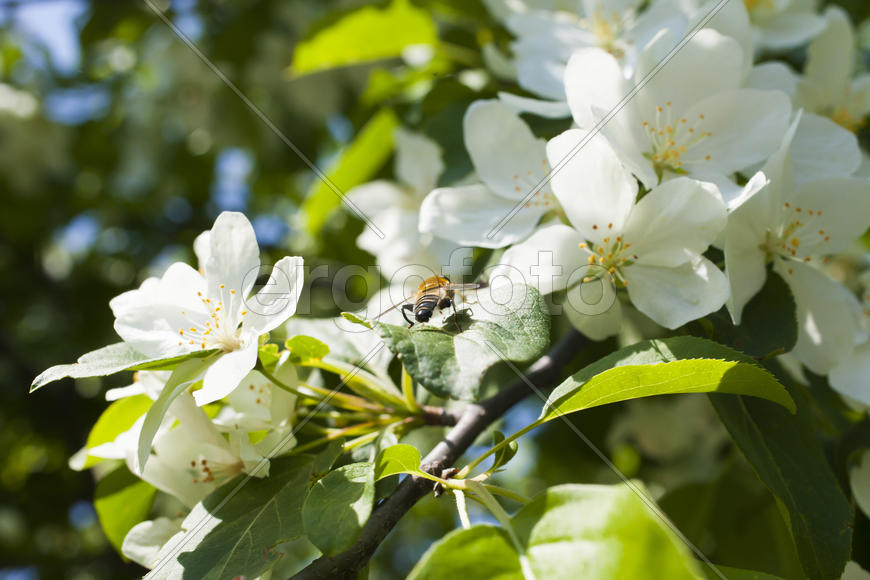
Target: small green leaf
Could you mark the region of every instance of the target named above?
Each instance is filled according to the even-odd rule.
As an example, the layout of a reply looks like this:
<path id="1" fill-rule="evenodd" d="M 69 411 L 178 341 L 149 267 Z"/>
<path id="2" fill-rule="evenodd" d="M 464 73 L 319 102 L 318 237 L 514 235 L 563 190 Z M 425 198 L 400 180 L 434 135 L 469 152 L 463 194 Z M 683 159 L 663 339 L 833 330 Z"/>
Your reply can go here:
<path id="1" fill-rule="evenodd" d="M 375 462 L 375 481 L 380 480 L 391 475 L 402 473 L 412 474 L 416 474 L 420 472 L 421 455 L 419 451 L 416 447 L 405 444 L 396 444 L 382 450 L 378 455 Z"/>
<path id="2" fill-rule="evenodd" d="M 278 345 L 273 343 L 269 343 L 259 347 L 258 354 L 259 360 L 265 369 L 272 369 L 276 365 L 280 358 L 281 354 Z"/>
<path id="3" fill-rule="evenodd" d="M 516 284 L 478 292 L 477 303 L 446 318 L 441 329 L 425 323 L 410 328 L 374 322 L 375 329 L 392 351 L 398 353 L 409 374 L 426 389 L 440 397 L 474 401 L 480 393 L 481 380 L 488 369 L 503 360 L 521 363 L 532 361 L 543 353 L 549 341 L 549 317 L 546 306 L 539 292 L 532 287 Z"/>
<path id="4" fill-rule="evenodd" d="M 302 519 L 306 535 L 311 542 L 327 555 L 334 555 L 348 548 L 354 543 L 371 513 L 374 501 L 375 483 L 373 464 L 366 462 L 346 465 L 334 470 L 313 484 L 305 500 L 302 511 Z"/>
<path id="5" fill-rule="evenodd" d="M 290 351 L 290 361 L 297 364 L 312 360 L 319 360 L 326 356 L 329 352 L 329 347 L 318 339 L 308 336 L 298 335 L 285 340 L 285 348 Z"/>
<path id="6" fill-rule="evenodd" d="M 697 564 L 687 548 L 662 517 L 651 510 L 652 500 L 639 494 L 646 493 L 638 483 L 631 485 L 562 485 L 551 488 L 538 495 L 510 519 L 523 550 L 522 554 L 517 552 L 503 529 L 480 525 L 452 532 L 431 547 L 411 572 L 409 579 L 414 580 L 464 577 L 477 578 L 524 579 L 519 557 L 527 559 L 536 578 L 552 580 L 610 580 L 616 578 L 666 578 L 670 580 L 698 580 L 702 577 Z"/>
<path id="7" fill-rule="evenodd" d="M 794 402 L 784 387 L 767 371 L 743 354 L 713 342 L 692 337 L 678 337 L 669 339 L 645 341 L 616 352 L 586 367 L 566 380 L 551 393 L 539 420 L 548 421 L 560 415 L 610 403 L 643 397 L 665 394 L 714 392 L 757 396 L 776 402 L 794 412 Z"/>
<path id="8" fill-rule="evenodd" d="M 203 350 L 168 358 L 150 358 L 134 349 L 124 342 L 120 342 L 104 347 L 81 356 L 76 363 L 53 366 L 42 373 L 33 381 L 30 389 L 31 393 L 48 383 L 67 377 L 74 378 L 105 376 L 126 370 L 169 370 L 186 360 L 193 358 L 203 358 L 213 354 L 216 350 Z"/>
<path id="9" fill-rule="evenodd" d="M 355 324 L 358 324 L 370 329 L 372 328 L 372 324 L 369 322 L 361 318 L 357 315 L 353 313 L 349 312 L 342 312 L 341 316 L 347 320 Z"/>
<path id="10" fill-rule="evenodd" d="M 304 532 L 302 525 L 302 507 L 307 492 L 313 459 L 309 456 L 292 456 L 271 460 L 269 476 L 261 479 L 241 475 L 220 487 L 194 508 L 181 526 L 190 534 L 190 539 L 184 543 L 185 552 L 178 554 L 177 559 L 171 566 L 175 568 L 182 567 L 184 577 L 228 580 L 241 576 L 252 578 L 257 577 L 270 568 L 280 556 L 273 548 L 278 544 L 301 536 Z M 162 577 L 172 577 L 169 570 L 161 570 Z"/>
<path id="11" fill-rule="evenodd" d="M 500 448 L 495 453 L 493 466 L 490 469 L 490 471 L 495 471 L 509 462 L 515 455 L 518 449 L 518 445 L 516 441 L 510 441 L 507 445 Z M 499 445 L 501 443 L 505 440 L 505 435 L 499 431 L 493 431 L 493 446 Z"/>
<path id="12" fill-rule="evenodd" d="M 104 532 L 112 546 L 120 553 L 124 537 L 133 526 L 147 519 L 157 490 L 146 482 L 131 474 L 127 467 L 123 465 L 102 478 L 96 485 L 94 507 Z"/>
<path id="13" fill-rule="evenodd" d="M 316 178 L 302 205 L 302 211 L 307 217 L 307 231 L 314 236 L 318 235 L 327 222 L 330 215 L 341 205 L 345 193 L 351 188 L 367 181 L 373 177 L 388 159 L 393 150 L 393 132 L 400 122 L 391 109 L 381 109 L 362 129 L 351 144 L 342 152 L 338 161 L 327 174 L 328 181 Z"/>
<path id="14" fill-rule="evenodd" d="M 748 398 L 711 396 L 711 400 L 721 420 L 762 481 L 776 497 L 784 509 L 786 524 L 790 527 L 805 574 L 811 579 L 832 580 L 839 578 L 851 553 L 853 513 L 848 500 L 841 490 L 831 469 L 812 423 L 809 409 L 801 397 L 797 397 L 798 415 L 790 415 L 782 409 Z"/>
<path id="15" fill-rule="evenodd" d="M 385 9 L 366 6 L 348 14 L 330 26 L 320 30 L 312 37 L 304 40 L 296 46 L 291 67 L 292 73 L 299 75 L 336 67 L 351 65 L 400 56 L 406 47 L 421 44 L 435 46 L 438 40 L 435 24 L 427 12 L 414 6 L 406 0 L 395 0 Z"/>

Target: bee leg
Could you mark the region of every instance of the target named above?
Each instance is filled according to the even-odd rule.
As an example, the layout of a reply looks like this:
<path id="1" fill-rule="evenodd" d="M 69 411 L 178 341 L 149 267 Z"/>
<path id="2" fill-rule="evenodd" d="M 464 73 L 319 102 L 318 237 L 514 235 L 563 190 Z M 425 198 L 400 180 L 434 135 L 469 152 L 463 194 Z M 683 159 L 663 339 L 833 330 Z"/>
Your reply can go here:
<path id="1" fill-rule="evenodd" d="M 401 309 L 402 314 L 405 319 L 409 324 L 408 328 L 410 328 L 414 325 L 414 321 L 408 318 L 407 312 L 413 312 L 413 305 L 409 304 L 404 304 Z"/>
<path id="2" fill-rule="evenodd" d="M 458 322 L 458 314 L 455 302 L 454 300 L 451 300 L 451 305 L 453 310 L 454 316 L 454 323 L 456 327 L 458 332 L 462 332 L 462 330 Z"/>

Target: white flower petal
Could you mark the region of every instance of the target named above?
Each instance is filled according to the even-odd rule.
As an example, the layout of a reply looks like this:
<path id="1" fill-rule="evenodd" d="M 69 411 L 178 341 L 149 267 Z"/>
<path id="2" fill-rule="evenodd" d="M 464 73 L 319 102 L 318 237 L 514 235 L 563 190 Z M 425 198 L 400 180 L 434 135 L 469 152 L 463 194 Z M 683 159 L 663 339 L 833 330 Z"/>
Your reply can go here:
<path id="1" fill-rule="evenodd" d="M 345 199 L 351 203 L 347 204 L 377 222 L 377 216 L 387 208 L 409 206 L 410 196 L 394 183 L 386 180 L 376 180 L 354 187 L 345 194 Z"/>
<path id="2" fill-rule="evenodd" d="M 861 164 L 861 152 L 856 135 L 827 118 L 805 112 L 802 116 L 791 145 L 791 155 L 794 180 L 798 183 L 831 177 L 839 177 L 853 174 Z"/>
<path id="3" fill-rule="evenodd" d="M 474 102 L 465 114 L 463 127 L 466 146 L 480 179 L 498 195 L 511 200 L 520 200 L 540 182 L 549 172 L 545 152 L 545 141 L 534 136 L 529 128 L 511 108 L 496 100 Z"/>
<path id="4" fill-rule="evenodd" d="M 624 231 L 624 239 L 632 245 L 631 251 L 638 256 L 637 265 L 672 267 L 693 260 L 707 249 L 726 225 L 726 210 L 718 191 L 715 185 L 681 177 L 668 181 L 652 190 L 637 203 L 628 218 Z"/>
<path id="5" fill-rule="evenodd" d="M 564 312 L 573 326 L 583 334 L 592 340 L 599 341 L 618 334 L 622 327 L 622 307 L 619 300 L 614 300 L 609 308 L 605 309 L 600 313 L 597 301 L 585 299 L 579 296 L 579 289 L 567 292 L 566 299 L 562 306 Z"/>
<path id="6" fill-rule="evenodd" d="M 242 349 L 224 354 L 213 364 L 207 369 L 203 382 L 203 388 L 193 393 L 197 405 L 202 406 L 220 399 L 226 396 L 238 387 L 243 378 L 253 369 L 257 358 L 257 342 L 256 339 L 250 341 Z"/>
<path id="7" fill-rule="evenodd" d="M 832 387 L 840 393 L 864 404 L 870 406 L 870 384 L 867 379 L 870 374 L 870 341 L 857 347 L 852 354 L 832 369 L 829 375 L 829 380 Z M 870 488 L 868 488 L 868 494 L 870 494 Z"/>
<path id="8" fill-rule="evenodd" d="M 571 116 L 571 112 L 566 101 L 556 101 L 542 100 L 524 97 L 505 92 L 499 92 L 498 95 L 500 101 L 518 113 L 530 113 L 541 117 L 557 119 L 566 118 Z"/>
<path id="9" fill-rule="evenodd" d="M 724 249 L 726 269 L 731 291 L 727 305 L 734 324 L 740 324 L 743 310 L 746 304 L 763 286 L 766 279 L 766 253 L 760 248 L 766 239 L 768 228 L 773 222 L 775 214 L 769 204 L 769 197 L 763 189 L 770 186 L 765 184 L 758 193 L 748 195 L 748 199 L 728 216 Z M 765 182 L 763 173 L 758 173 L 748 185 L 747 189 L 756 190 L 756 186 Z"/>
<path id="10" fill-rule="evenodd" d="M 422 196 L 427 194 L 436 186 L 438 178 L 444 169 L 440 148 L 437 143 L 421 134 L 400 127 L 395 130 L 394 135 L 396 151 L 395 170 L 396 177 L 405 184 L 409 185 L 416 194 Z"/>
<path id="11" fill-rule="evenodd" d="M 259 250 L 253 228 L 244 214 L 237 212 L 222 212 L 216 219 L 209 236 L 210 252 L 205 267 L 205 275 L 208 282 L 208 296 L 213 297 L 222 296 L 225 304 L 229 304 L 228 293 L 229 289 L 235 289 L 242 299 L 247 297 L 253 287 L 259 272 Z M 219 288 L 222 283 L 226 289 Z"/>
<path id="12" fill-rule="evenodd" d="M 787 65 L 783 63 L 775 61 L 760 64 L 752 68 L 744 82 L 744 87 L 747 88 L 761 90 L 778 90 L 783 92 L 789 96 L 792 100 L 796 97 L 798 90 L 798 82 L 800 77 Z M 730 4 L 738 5 L 737 1 L 733 3 L 729 2 Z"/>
<path id="13" fill-rule="evenodd" d="M 137 524 L 130 529 L 124 538 L 121 549 L 122 554 L 129 559 L 146 568 L 153 569 L 159 560 L 158 556 L 161 548 L 175 535 L 181 531 L 181 518 L 173 520 L 165 517 L 160 517 L 153 520 L 144 521 Z"/>
<path id="14" fill-rule="evenodd" d="M 636 264 L 624 270 L 629 297 L 636 308 L 657 323 L 669 329 L 675 329 L 688 322 L 719 310 L 725 303 L 729 295 L 728 281 L 722 272 L 711 262 L 705 258 L 700 258 L 693 262 L 686 263 L 674 268 L 650 267 Z"/>
<path id="15" fill-rule="evenodd" d="M 799 185 L 790 201 L 794 209 L 801 208 L 800 214 L 793 214 L 791 218 L 800 220 L 806 225 L 796 231 L 800 241 L 800 251 L 805 254 L 834 254 L 848 249 L 870 226 L 870 179 L 843 177 L 823 179 Z M 809 214 L 813 209 L 815 214 Z"/>
<path id="16" fill-rule="evenodd" d="M 544 295 L 564 288 L 571 273 L 587 264 L 587 253 L 581 251 L 578 246 L 584 240 L 581 234 L 569 226 L 558 224 L 540 228 L 526 240 L 510 247 L 503 255 L 500 261 L 500 266 L 495 269 L 491 277 L 510 276 L 513 281 L 533 286 Z"/>
<path id="17" fill-rule="evenodd" d="M 739 89 L 719 93 L 700 101 L 684 112 L 687 119 L 698 119 L 702 114 L 704 119 L 699 126 L 701 130 L 713 134 L 702 139 L 689 149 L 684 168 L 688 171 L 713 171 L 724 174 L 738 171 L 767 158 L 778 148 L 789 126 L 792 105 L 786 94 L 776 91 L 762 91 L 751 89 Z"/>
<path id="18" fill-rule="evenodd" d="M 570 221 L 588 240 L 597 242 L 614 232 L 620 233 L 633 206 L 638 190 L 637 182 L 622 165 L 605 138 L 600 135 L 593 135 L 584 130 L 575 129 L 564 132 L 547 143 L 547 154 L 553 168 L 552 189 Z"/>
<path id="19" fill-rule="evenodd" d="M 774 268 L 790 286 L 796 303 L 798 323 L 798 338 L 793 354 L 815 374 L 826 374 L 853 352 L 857 330 L 856 311 L 859 307 L 854 296 L 839 284 L 829 278 L 823 273 L 801 262 L 781 260 L 774 260 Z"/>
<path id="20" fill-rule="evenodd" d="M 609 112 L 614 107 L 630 92 L 631 87 L 624 78 L 618 61 L 610 54 L 600 48 L 589 48 L 576 51 L 571 57 L 566 68 L 564 80 L 567 101 L 574 119 L 578 126 L 585 129 L 590 129 L 598 122 L 598 117 L 594 112 L 593 107 Z"/>
<path id="21" fill-rule="evenodd" d="M 760 41 L 761 45 L 768 48 L 779 50 L 795 47 L 802 44 L 822 31 L 825 26 L 825 20 L 820 16 L 810 13 L 801 13 L 795 12 L 781 14 L 775 18 L 765 22 L 759 26 L 761 32 Z"/>
<path id="22" fill-rule="evenodd" d="M 547 207 L 543 206 L 524 207 L 520 200 L 508 200 L 496 194 L 484 184 L 467 186 L 435 189 L 423 202 L 420 212 L 420 231 L 432 233 L 461 245 L 495 248 L 506 246 L 526 238 L 534 229 Z"/>
<path id="23" fill-rule="evenodd" d="M 854 67 L 855 38 L 849 17 L 840 7 L 829 6 L 824 15 L 826 23 L 825 29 L 813 39 L 807 50 L 807 59 L 804 71 L 807 92 L 806 96 L 815 107 L 824 107 L 836 103 L 848 88 Z"/>
<path id="24" fill-rule="evenodd" d="M 701 30 L 693 37 L 653 76 L 635 98 L 637 109 L 650 116 L 657 108 L 671 102 L 674 111 L 686 111 L 693 105 L 706 98 L 735 89 L 741 85 L 743 77 L 743 51 L 737 41 L 709 28 Z M 640 82 L 661 60 L 654 58 L 643 58 L 643 54 L 655 51 L 655 46 L 651 45 L 644 49 L 635 74 L 635 83 Z"/>
<path id="25" fill-rule="evenodd" d="M 304 279 L 303 261 L 302 257 L 284 257 L 275 264 L 269 278 L 256 295 L 246 300 L 244 304 L 247 311 L 242 317 L 244 331 L 249 330 L 258 336 L 270 331 L 295 314 L 303 286 Z"/>

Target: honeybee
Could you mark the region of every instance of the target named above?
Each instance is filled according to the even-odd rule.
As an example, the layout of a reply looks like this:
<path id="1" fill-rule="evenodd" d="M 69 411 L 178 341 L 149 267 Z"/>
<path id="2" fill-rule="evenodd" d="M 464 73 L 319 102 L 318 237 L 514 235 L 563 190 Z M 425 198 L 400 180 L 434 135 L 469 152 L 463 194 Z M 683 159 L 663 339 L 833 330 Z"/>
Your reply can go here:
<path id="1" fill-rule="evenodd" d="M 456 292 L 479 289 L 486 286 L 484 282 L 462 284 L 452 283 L 447 276 L 434 276 L 424 280 L 413 294 L 379 314 L 375 319 L 382 317 L 396 308 L 401 307 L 402 315 L 409 324 L 409 328 L 415 324 L 428 322 L 436 309 L 442 310 L 451 307 L 456 315 L 456 308 L 454 300 Z M 408 313 L 413 313 L 413 320 L 409 318 Z"/>

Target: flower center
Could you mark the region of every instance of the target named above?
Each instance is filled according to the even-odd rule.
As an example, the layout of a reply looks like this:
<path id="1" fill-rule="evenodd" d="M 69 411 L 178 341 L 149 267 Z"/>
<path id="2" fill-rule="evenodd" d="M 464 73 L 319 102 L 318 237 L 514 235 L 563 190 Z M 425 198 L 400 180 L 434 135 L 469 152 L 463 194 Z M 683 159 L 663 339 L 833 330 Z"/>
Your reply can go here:
<path id="1" fill-rule="evenodd" d="M 643 121 L 642 125 L 649 137 L 652 148 L 644 155 L 652 161 L 657 174 L 661 177 L 662 173 L 666 170 L 682 174 L 686 173 L 683 167 L 684 163 L 695 163 L 711 160 L 711 155 L 692 155 L 692 148 L 707 138 L 712 137 L 712 132 L 702 130 L 706 116 L 700 113 L 696 119 L 690 119 L 676 115 L 672 111 L 671 102 L 667 101 L 664 107 L 660 106 L 656 107 L 655 117 L 653 121 Z"/>
<path id="2" fill-rule="evenodd" d="M 217 348 L 227 353 L 241 348 L 240 325 L 232 322 L 229 313 L 222 300 L 214 301 L 210 298 L 204 297 L 202 292 L 196 292 L 206 311 L 206 317 L 201 313 L 190 313 L 182 309 L 181 313 L 190 325 L 178 329 L 179 336 L 183 339 L 178 342 L 178 346 L 183 346 L 186 339 L 187 344 L 195 348 L 206 349 Z M 242 317 L 247 314 L 247 310 L 243 310 L 239 313 Z M 229 290 L 231 297 L 236 294 L 236 290 Z M 225 285 L 220 283 L 219 288 L 224 291 Z"/>
<path id="3" fill-rule="evenodd" d="M 629 284 L 623 273 L 623 268 L 633 264 L 637 257 L 628 251 L 632 244 L 624 241 L 621 235 L 604 237 L 599 245 L 591 242 L 585 243 L 580 243 L 579 247 L 590 252 L 588 262 L 590 266 L 595 265 L 601 268 L 596 274 L 592 274 L 583 279 L 583 283 L 602 277 L 607 274 L 613 284 L 624 287 Z M 613 225 L 608 223 L 607 229 L 612 229 Z M 599 229 L 598 225 L 593 225 L 593 229 Z"/>
<path id="4" fill-rule="evenodd" d="M 607 11 L 603 4 L 598 4 L 592 14 L 580 21 L 581 26 L 589 31 L 595 36 L 598 46 L 618 59 L 624 58 L 627 42 L 623 39 L 623 35 L 633 15 L 633 11 L 628 11 L 624 15 L 615 10 Z"/>
<path id="5" fill-rule="evenodd" d="M 204 483 L 218 485 L 234 477 L 242 472 L 243 466 L 243 462 L 239 460 L 231 464 L 216 463 L 211 465 L 208 460 L 204 458 L 191 459 L 187 471 L 191 477 L 194 484 Z"/>
<path id="6" fill-rule="evenodd" d="M 526 208 L 534 206 L 548 208 L 559 209 L 558 203 L 555 197 L 551 191 L 549 181 L 536 191 L 531 199 L 523 204 Z M 529 169 L 524 174 L 516 173 L 511 176 L 516 183 L 513 190 L 519 193 L 533 191 L 538 185 L 540 181 L 533 170 Z M 545 172 L 548 167 L 548 163 L 546 159 L 542 159 L 542 164 Z"/>
<path id="7" fill-rule="evenodd" d="M 806 254 L 802 247 L 806 248 L 808 243 L 814 246 L 820 239 L 822 243 L 830 241 L 830 237 L 825 230 L 812 224 L 817 218 L 822 215 L 822 211 L 801 207 L 796 207 L 785 201 L 784 206 L 788 215 L 782 226 L 776 231 L 769 231 L 765 242 L 761 247 L 767 254 L 769 258 L 779 255 L 786 258 L 800 260 L 806 262 L 811 262 L 812 258 Z"/>
<path id="8" fill-rule="evenodd" d="M 829 118 L 842 127 L 853 133 L 857 133 L 866 123 L 866 118 L 854 116 L 846 107 L 838 107 L 828 113 Z"/>
<path id="9" fill-rule="evenodd" d="M 774 0 L 744 0 L 745 7 L 751 18 L 764 17 L 772 14 L 776 12 L 776 6 Z"/>

